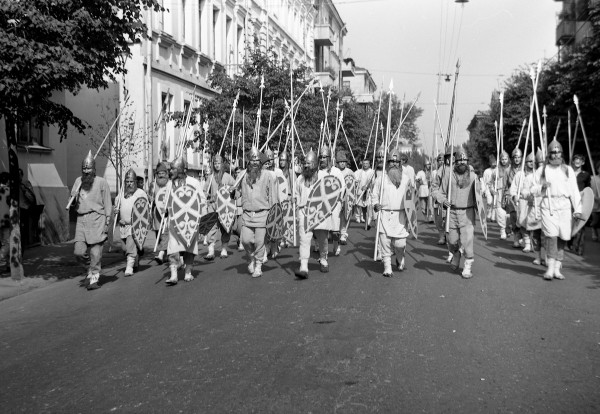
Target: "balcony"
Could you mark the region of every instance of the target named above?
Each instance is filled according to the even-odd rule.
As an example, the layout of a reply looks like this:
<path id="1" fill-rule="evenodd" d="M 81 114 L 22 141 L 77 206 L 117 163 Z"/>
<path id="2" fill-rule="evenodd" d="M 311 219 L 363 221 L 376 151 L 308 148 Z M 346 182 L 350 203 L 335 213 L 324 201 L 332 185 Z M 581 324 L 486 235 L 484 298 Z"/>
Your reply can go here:
<path id="1" fill-rule="evenodd" d="M 334 34 L 329 24 L 316 24 L 315 27 L 314 41 L 317 46 L 333 46 Z"/>
<path id="2" fill-rule="evenodd" d="M 317 72 L 313 75 L 318 79 L 321 85 L 326 86 L 337 86 L 334 81 L 335 81 L 335 75 L 328 71 L 324 72 Z"/>
<path id="3" fill-rule="evenodd" d="M 556 45 L 559 46 L 571 43 L 574 40 L 576 32 L 576 22 L 572 20 L 561 20 L 557 26 L 556 31 Z"/>

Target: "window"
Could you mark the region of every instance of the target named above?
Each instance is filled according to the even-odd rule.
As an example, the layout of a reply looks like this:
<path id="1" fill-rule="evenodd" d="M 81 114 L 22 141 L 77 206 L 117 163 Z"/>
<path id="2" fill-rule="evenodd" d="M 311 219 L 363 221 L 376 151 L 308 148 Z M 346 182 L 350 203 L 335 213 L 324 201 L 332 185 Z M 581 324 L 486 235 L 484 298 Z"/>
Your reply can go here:
<path id="1" fill-rule="evenodd" d="M 43 146 L 43 128 L 37 125 L 37 118 L 33 117 L 27 121 L 22 122 L 18 125 L 17 130 L 17 143 L 23 145 L 34 145 Z"/>

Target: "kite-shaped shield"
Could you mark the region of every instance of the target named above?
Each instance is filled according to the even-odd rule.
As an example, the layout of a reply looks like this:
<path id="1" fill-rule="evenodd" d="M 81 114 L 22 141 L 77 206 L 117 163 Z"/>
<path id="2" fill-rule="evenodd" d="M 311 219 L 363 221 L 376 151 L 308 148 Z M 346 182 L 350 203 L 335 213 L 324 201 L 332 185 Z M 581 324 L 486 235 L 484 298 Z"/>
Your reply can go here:
<path id="1" fill-rule="evenodd" d="M 307 208 L 306 223 L 307 231 L 311 231 L 319 225 L 332 214 L 335 207 L 341 198 L 344 187 L 339 179 L 332 175 L 327 175 L 318 180 L 312 187 L 309 193 Z"/>
<path id="2" fill-rule="evenodd" d="M 346 192 L 344 206 L 345 211 L 344 212 L 347 221 L 349 219 L 355 206 L 356 200 L 355 198 L 356 196 L 355 190 L 356 186 L 356 181 L 353 175 L 350 175 L 345 176 Z"/>
<path id="3" fill-rule="evenodd" d="M 412 185 L 409 185 L 406 191 L 404 199 L 404 204 L 405 212 L 407 219 L 407 223 L 410 231 L 417 240 L 418 237 L 418 229 L 417 212 L 415 204 L 415 198 L 416 193 Z"/>
<path id="4" fill-rule="evenodd" d="M 221 224 L 227 233 L 230 233 L 232 227 L 235 220 L 236 208 L 235 201 L 231 199 L 229 189 L 225 187 L 221 187 L 217 194 L 217 198 L 216 202 L 218 217 Z"/>
<path id="5" fill-rule="evenodd" d="M 487 240 L 487 226 L 486 215 L 487 217 L 485 206 L 483 202 L 481 188 L 481 184 L 479 180 L 476 180 L 474 185 L 475 197 L 477 207 L 477 211 L 479 218 L 481 226 L 482 231 L 486 240 Z"/>
<path id="6" fill-rule="evenodd" d="M 164 187 L 157 189 L 155 194 L 152 213 L 154 222 L 157 227 L 160 223 L 165 212 L 165 204 L 167 196 L 168 196 L 169 186 L 165 185 Z"/>
<path id="7" fill-rule="evenodd" d="M 219 214 L 216 212 L 211 212 L 206 214 L 201 217 L 198 223 L 198 234 L 207 235 L 219 220 Z"/>
<path id="8" fill-rule="evenodd" d="M 283 212 L 283 237 L 286 242 L 290 245 L 294 245 L 294 221 L 293 206 L 290 200 L 285 200 L 281 203 L 281 207 Z"/>
<path id="9" fill-rule="evenodd" d="M 188 248 L 194 245 L 198 237 L 198 229 L 200 217 L 200 199 L 196 189 L 192 186 L 188 184 L 184 184 L 178 188 L 173 190 L 170 205 L 170 232 L 180 243 Z"/>
<path id="10" fill-rule="evenodd" d="M 278 191 L 278 201 L 281 202 L 287 199 L 288 199 L 288 195 L 289 191 L 288 180 L 282 175 L 284 174 L 277 174 L 276 179 L 277 177 Z"/>
<path id="11" fill-rule="evenodd" d="M 283 211 L 282 207 L 280 203 L 275 203 L 270 209 L 267 216 L 266 223 L 266 234 L 269 239 L 274 241 L 279 240 L 283 237 L 284 233 L 283 218 Z"/>
<path id="12" fill-rule="evenodd" d="M 581 196 L 581 202 L 582 210 L 581 216 L 582 220 L 573 219 L 572 224 L 572 228 L 571 237 L 575 236 L 584 226 L 587 222 L 591 214 L 593 208 L 594 202 L 594 196 L 593 191 L 590 187 L 586 187 L 584 190 L 580 192 Z"/>
<path id="13" fill-rule="evenodd" d="M 149 218 L 150 216 L 149 203 L 146 197 L 138 197 L 135 201 L 132 209 L 131 226 L 132 237 L 138 249 L 142 250 L 149 228 Z"/>

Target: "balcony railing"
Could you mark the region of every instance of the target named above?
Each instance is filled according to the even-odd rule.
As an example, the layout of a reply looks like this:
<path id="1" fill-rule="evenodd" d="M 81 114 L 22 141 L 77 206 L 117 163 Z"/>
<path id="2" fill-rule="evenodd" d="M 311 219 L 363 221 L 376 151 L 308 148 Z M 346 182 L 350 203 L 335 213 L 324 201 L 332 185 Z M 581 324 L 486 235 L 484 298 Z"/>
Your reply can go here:
<path id="1" fill-rule="evenodd" d="M 558 46 L 570 43 L 574 40 L 576 32 L 576 22 L 572 20 L 561 20 L 557 26 L 556 31 L 556 45 Z"/>
<path id="2" fill-rule="evenodd" d="M 315 27 L 315 34 L 314 38 L 315 40 L 315 44 L 319 46 L 332 46 L 333 44 L 334 34 L 329 24 L 316 24 Z"/>

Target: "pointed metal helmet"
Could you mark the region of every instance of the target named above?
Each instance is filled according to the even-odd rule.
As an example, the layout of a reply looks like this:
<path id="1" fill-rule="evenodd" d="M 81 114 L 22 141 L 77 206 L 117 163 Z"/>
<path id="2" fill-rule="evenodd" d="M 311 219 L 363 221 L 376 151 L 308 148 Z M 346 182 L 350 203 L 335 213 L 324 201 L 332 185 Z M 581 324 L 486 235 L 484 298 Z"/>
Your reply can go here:
<path id="1" fill-rule="evenodd" d="M 268 148 L 265 153 L 266 156 L 268 160 L 274 160 L 274 152 L 272 150 Z"/>
<path id="2" fill-rule="evenodd" d="M 285 151 L 280 154 L 279 155 L 279 160 L 282 161 L 282 160 L 289 161 L 290 156 L 288 152 Z"/>
<path id="3" fill-rule="evenodd" d="M 155 170 L 157 172 L 164 171 L 168 171 L 168 167 L 167 167 L 166 163 L 161 161 L 161 162 L 158 163 Z"/>
<path id="4" fill-rule="evenodd" d="M 138 180 L 137 179 L 137 175 L 134 170 L 130 168 L 126 173 L 125 178 L 125 180 L 131 179 L 134 181 Z"/>
<path id="5" fill-rule="evenodd" d="M 311 164 L 312 167 L 315 168 L 317 164 L 317 155 L 311 148 L 307 154 L 306 153 L 305 162 Z"/>
<path id="6" fill-rule="evenodd" d="M 261 154 L 256 147 L 252 147 L 249 153 L 248 157 L 248 161 L 260 161 L 261 155 Z"/>
<path id="7" fill-rule="evenodd" d="M 381 145 L 377 151 L 376 156 L 376 158 L 383 158 L 385 153 L 385 149 L 383 145 Z"/>
<path id="8" fill-rule="evenodd" d="M 391 149 L 388 155 L 387 161 L 400 161 L 401 157 L 401 154 L 398 148 L 397 147 L 392 149 Z"/>
<path id="9" fill-rule="evenodd" d="M 95 170 L 95 160 L 93 156 L 92 157 L 91 149 L 83 160 L 82 163 L 82 168 L 90 168 L 94 170 Z"/>
<path id="10" fill-rule="evenodd" d="M 535 156 L 533 152 L 531 152 L 526 158 L 526 162 L 533 161 L 535 161 Z"/>
<path id="11" fill-rule="evenodd" d="M 535 155 L 535 159 L 536 163 L 540 163 L 544 161 L 543 152 L 542 154 L 541 148 L 538 148 Z"/>
<path id="12" fill-rule="evenodd" d="M 559 151 L 562 153 L 563 150 L 561 145 L 558 141 L 554 140 L 548 145 L 547 152 L 549 154 L 553 151 Z"/>
<path id="13" fill-rule="evenodd" d="M 455 152 L 456 161 L 459 161 L 464 160 L 468 161 L 468 157 L 467 152 L 463 149 L 461 148 Z"/>
<path id="14" fill-rule="evenodd" d="M 172 168 L 176 169 L 179 172 L 185 172 L 183 171 L 187 169 L 187 162 L 183 155 L 173 161 L 172 164 Z"/>
<path id="15" fill-rule="evenodd" d="M 500 155 L 501 159 L 503 157 L 510 158 L 508 152 L 504 150 L 503 150 Z"/>
<path id="16" fill-rule="evenodd" d="M 522 152 L 519 148 L 515 148 L 512 152 L 512 154 L 511 154 L 514 159 L 515 156 L 522 157 Z"/>
<path id="17" fill-rule="evenodd" d="M 328 145 L 324 145 L 321 147 L 320 156 L 323 157 L 330 157 L 331 153 L 330 149 Z"/>

